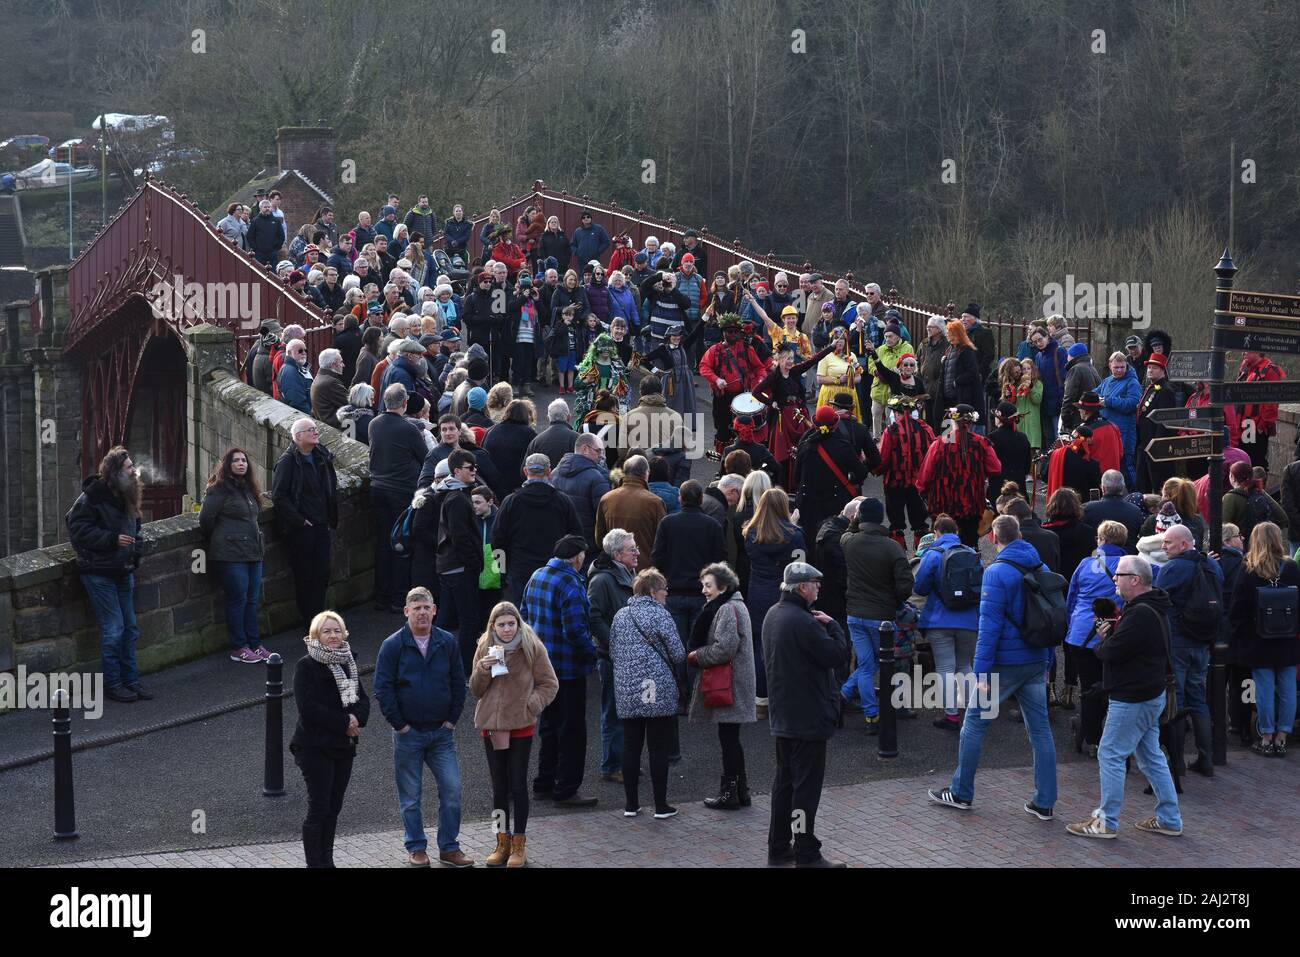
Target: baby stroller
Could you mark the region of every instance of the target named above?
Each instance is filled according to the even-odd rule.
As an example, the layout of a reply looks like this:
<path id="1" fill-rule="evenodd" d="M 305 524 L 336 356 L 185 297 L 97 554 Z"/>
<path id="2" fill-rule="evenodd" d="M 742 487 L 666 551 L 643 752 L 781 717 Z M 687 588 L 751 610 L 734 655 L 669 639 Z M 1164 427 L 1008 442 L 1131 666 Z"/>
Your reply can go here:
<path id="1" fill-rule="evenodd" d="M 457 295 L 464 295 L 469 273 L 463 254 L 459 253 L 449 256 L 447 252 L 441 249 L 434 249 L 433 254 L 434 263 L 438 274 L 447 275 Z"/>

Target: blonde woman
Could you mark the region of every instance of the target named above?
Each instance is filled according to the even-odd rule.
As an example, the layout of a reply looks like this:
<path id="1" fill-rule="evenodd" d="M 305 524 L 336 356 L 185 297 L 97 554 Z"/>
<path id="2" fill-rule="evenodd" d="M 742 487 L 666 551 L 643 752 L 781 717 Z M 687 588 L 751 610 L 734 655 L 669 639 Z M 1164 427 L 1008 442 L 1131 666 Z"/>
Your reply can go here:
<path id="1" fill-rule="evenodd" d="M 488 390 L 486 411 L 489 417 L 494 425 L 502 421 L 506 409 L 514 398 L 512 387 L 508 382 L 498 382 Z"/>
<path id="2" fill-rule="evenodd" d="M 529 807 L 528 767 L 536 723 L 542 712 L 557 696 L 559 684 L 544 644 L 521 616 L 514 603 L 500 602 L 491 611 L 486 628 L 475 649 L 468 688 L 478 701 L 474 721 L 484 740 L 493 793 L 494 819 L 497 829 L 495 850 L 486 858 L 487 866 L 523 867 L 526 863 L 525 836 Z M 514 814 L 512 830 L 510 809 L 512 799 Z"/>
<path id="3" fill-rule="evenodd" d="M 842 392 L 852 395 L 854 419 L 859 422 L 863 422 L 858 394 L 857 382 L 861 375 L 861 366 L 857 357 L 849 350 L 847 336 L 844 327 L 837 327 L 832 334 L 832 351 L 817 364 L 816 382 L 820 387 L 816 406 L 832 406 L 834 397 Z"/>
<path id="4" fill-rule="evenodd" d="M 1021 373 L 1014 401 L 1016 405 L 1019 418 L 1016 426 L 1029 440 L 1031 449 L 1037 451 L 1043 449 L 1043 438 L 1041 408 L 1044 387 L 1039 377 L 1037 365 L 1031 357 L 1020 361 Z"/>
<path id="5" fill-rule="evenodd" d="M 308 795 L 308 810 L 301 830 L 307 867 L 334 868 L 332 853 L 337 822 L 351 774 L 360 729 L 366 725 L 371 704 L 359 677 L 358 668 L 347 640 L 348 634 L 343 618 L 336 612 L 327 610 L 315 615 L 305 639 L 306 653 L 296 664 L 292 683 L 298 719 L 289 748 L 304 777 Z"/>
<path id="6" fill-rule="evenodd" d="M 743 543 L 750 565 L 746 601 L 751 617 L 756 669 L 756 698 L 759 718 L 766 717 L 767 689 L 761 637 L 763 622 L 768 612 L 779 600 L 784 567 L 794 561 L 808 561 L 808 554 L 803 533 L 797 524 L 798 514 L 791 515 L 787 493 L 779 487 L 772 487 L 763 493 L 754 515 L 742 528 Z"/>
<path id="7" fill-rule="evenodd" d="M 1261 522 L 1252 530 L 1242 570 L 1233 594 L 1230 608 L 1231 640 L 1236 659 L 1251 670 L 1254 686 L 1260 739 L 1252 745 L 1252 750 L 1266 757 L 1286 757 L 1287 739 L 1295 721 L 1297 696 L 1296 683 L 1297 666 L 1300 662 L 1300 641 L 1292 624 L 1289 634 L 1270 638 L 1260 632 L 1259 597 L 1262 588 L 1291 588 L 1293 608 L 1296 588 L 1300 585 L 1300 568 L 1287 557 L 1280 526 L 1272 522 Z M 1278 599 L 1270 597 L 1270 604 Z"/>

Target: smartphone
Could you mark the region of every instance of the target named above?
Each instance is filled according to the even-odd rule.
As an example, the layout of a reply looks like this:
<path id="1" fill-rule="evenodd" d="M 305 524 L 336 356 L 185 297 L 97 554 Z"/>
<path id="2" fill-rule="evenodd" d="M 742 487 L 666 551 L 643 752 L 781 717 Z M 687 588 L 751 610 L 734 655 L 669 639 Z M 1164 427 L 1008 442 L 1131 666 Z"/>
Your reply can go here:
<path id="1" fill-rule="evenodd" d="M 1096 488 L 1089 489 L 1089 500 L 1094 502 L 1100 500 L 1101 496 L 1100 490 Z"/>

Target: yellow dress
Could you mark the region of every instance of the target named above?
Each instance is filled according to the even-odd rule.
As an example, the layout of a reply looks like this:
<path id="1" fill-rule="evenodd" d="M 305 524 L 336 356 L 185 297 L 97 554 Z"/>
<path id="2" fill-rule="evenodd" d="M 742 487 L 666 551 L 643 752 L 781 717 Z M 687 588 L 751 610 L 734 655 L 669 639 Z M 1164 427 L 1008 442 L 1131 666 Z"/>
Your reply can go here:
<path id="1" fill-rule="evenodd" d="M 853 415 L 858 422 L 863 422 L 856 385 L 860 376 L 857 370 L 858 359 L 850 352 L 847 360 L 837 353 L 831 352 L 818 363 L 816 375 L 836 378 L 847 373 L 848 377 L 844 384 L 820 385 L 816 406 L 833 405 L 834 395 L 845 391 L 853 396 Z"/>

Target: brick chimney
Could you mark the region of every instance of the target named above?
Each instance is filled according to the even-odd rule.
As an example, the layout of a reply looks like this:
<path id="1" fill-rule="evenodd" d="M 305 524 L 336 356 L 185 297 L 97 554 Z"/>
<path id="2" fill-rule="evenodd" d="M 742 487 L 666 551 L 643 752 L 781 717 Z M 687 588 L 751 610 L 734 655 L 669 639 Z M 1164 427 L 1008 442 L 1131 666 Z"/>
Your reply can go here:
<path id="1" fill-rule="evenodd" d="M 323 126 L 311 127 L 282 127 L 277 130 L 277 149 L 279 170 L 297 169 L 326 193 L 332 194 L 336 176 L 336 134 L 332 128 Z"/>

